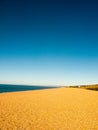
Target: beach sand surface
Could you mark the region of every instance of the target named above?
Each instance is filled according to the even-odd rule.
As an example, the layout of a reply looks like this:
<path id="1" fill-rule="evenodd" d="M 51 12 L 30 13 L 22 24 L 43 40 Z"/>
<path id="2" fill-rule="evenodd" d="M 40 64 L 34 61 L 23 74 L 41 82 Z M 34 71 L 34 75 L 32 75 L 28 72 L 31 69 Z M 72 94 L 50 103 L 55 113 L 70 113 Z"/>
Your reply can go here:
<path id="1" fill-rule="evenodd" d="M 39 90 L 31 91 L 19 92 L 5 93 L 1 93 L 0 96 L 0 130 L 98 130 L 98 91 L 95 91 L 78 88 L 57 88 L 53 89 Z"/>

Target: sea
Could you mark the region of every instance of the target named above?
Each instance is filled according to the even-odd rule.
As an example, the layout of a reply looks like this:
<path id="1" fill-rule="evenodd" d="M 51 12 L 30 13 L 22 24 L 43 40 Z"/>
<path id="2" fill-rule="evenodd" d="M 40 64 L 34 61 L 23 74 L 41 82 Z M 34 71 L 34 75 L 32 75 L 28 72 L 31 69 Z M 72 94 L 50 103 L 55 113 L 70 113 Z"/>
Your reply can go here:
<path id="1" fill-rule="evenodd" d="M 11 92 L 24 91 L 35 90 L 48 89 L 56 88 L 57 87 L 51 86 L 37 86 L 23 85 L 16 85 L 4 84 L 0 84 L 0 93 Z"/>

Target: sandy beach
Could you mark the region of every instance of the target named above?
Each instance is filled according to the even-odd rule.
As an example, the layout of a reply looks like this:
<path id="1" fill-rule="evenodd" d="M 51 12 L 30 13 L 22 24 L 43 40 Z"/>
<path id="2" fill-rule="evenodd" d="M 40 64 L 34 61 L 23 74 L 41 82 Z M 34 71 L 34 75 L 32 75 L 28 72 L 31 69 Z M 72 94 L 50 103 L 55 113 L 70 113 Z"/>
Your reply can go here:
<path id="1" fill-rule="evenodd" d="M 77 88 L 57 88 L 55 89 L 38 90 L 34 91 L 17 92 L 7 93 L 1 93 L 0 96 L 0 130 L 98 130 L 98 92 L 96 91 L 89 90 Z"/>

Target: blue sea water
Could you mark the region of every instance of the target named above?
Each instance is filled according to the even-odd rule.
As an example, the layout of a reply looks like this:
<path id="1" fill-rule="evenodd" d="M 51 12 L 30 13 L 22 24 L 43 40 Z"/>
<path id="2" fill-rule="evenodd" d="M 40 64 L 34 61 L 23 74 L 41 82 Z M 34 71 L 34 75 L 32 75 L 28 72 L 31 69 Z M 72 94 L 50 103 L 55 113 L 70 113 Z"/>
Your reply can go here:
<path id="1" fill-rule="evenodd" d="M 7 92 L 12 92 L 21 91 L 34 90 L 47 89 L 54 88 L 56 87 L 46 86 L 34 86 L 20 85 L 10 85 L 4 84 L 0 84 L 0 93 Z"/>

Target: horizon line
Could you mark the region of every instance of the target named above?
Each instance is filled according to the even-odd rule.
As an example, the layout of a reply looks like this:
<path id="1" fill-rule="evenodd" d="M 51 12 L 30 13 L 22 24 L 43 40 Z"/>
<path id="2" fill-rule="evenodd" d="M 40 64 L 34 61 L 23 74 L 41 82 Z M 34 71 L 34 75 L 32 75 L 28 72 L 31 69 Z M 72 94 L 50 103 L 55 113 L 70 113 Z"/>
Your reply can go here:
<path id="1" fill-rule="evenodd" d="M 98 83 L 94 83 L 90 84 L 92 83 L 84 84 L 75 84 L 71 85 L 73 84 L 67 85 L 47 85 L 43 84 L 45 85 L 41 84 L 40 85 L 38 84 L 25 84 L 13 83 L 0 83 L 0 85 L 19 85 L 26 86 L 24 85 L 29 86 L 46 86 L 57 87 L 70 86 L 77 86 L 90 85 L 98 85 Z"/>

